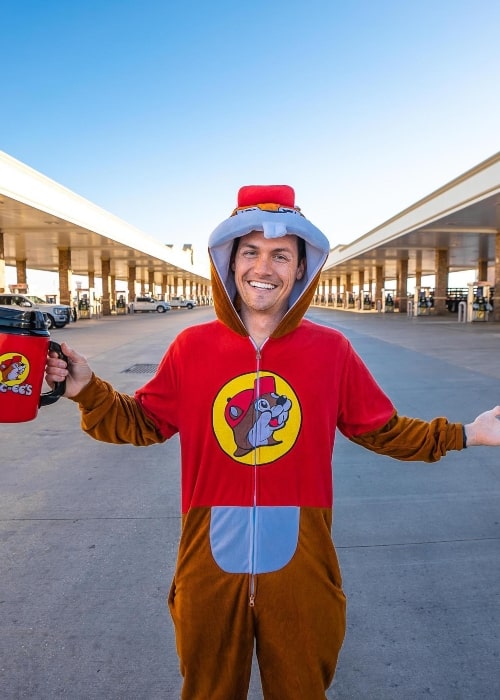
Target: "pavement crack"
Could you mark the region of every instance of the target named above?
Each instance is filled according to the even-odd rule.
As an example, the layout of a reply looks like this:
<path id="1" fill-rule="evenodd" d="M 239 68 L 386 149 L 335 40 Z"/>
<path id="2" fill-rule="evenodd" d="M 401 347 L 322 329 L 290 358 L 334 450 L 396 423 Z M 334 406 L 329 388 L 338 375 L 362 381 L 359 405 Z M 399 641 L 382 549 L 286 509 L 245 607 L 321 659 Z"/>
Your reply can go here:
<path id="1" fill-rule="evenodd" d="M 59 522 L 75 522 L 98 521 L 142 520 L 180 520 L 180 516 L 173 515 L 171 516 L 107 516 L 85 517 L 80 517 L 76 516 L 72 517 L 48 517 L 44 518 L 40 517 L 34 518 L 0 518 L 0 522 L 48 522 L 52 521 Z"/>
<path id="2" fill-rule="evenodd" d="M 369 549 L 389 547 L 401 547 L 425 545 L 458 543 L 492 541 L 498 541 L 500 537 L 482 537 L 478 538 L 462 538 L 438 540 L 426 540 L 420 541 L 398 542 L 352 545 L 342 545 L 336 544 L 336 549 L 340 550 L 361 549 Z"/>

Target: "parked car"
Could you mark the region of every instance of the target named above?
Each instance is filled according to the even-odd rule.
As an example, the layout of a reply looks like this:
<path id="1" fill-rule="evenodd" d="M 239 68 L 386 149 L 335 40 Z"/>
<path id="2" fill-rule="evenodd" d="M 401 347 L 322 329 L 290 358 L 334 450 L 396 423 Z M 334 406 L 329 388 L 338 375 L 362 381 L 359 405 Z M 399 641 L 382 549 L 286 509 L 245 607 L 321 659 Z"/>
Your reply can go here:
<path id="1" fill-rule="evenodd" d="M 187 299 L 182 296 L 178 296 L 170 298 L 170 303 L 173 308 L 184 308 L 193 309 L 197 305 L 197 301 L 192 299 Z"/>
<path id="2" fill-rule="evenodd" d="M 46 314 L 49 329 L 58 328 L 62 328 L 70 322 L 71 314 L 71 307 L 63 304 L 52 304 L 46 302 L 38 296 L 21 294 L 7 293 L 2 293 L 0 296 L 0 305 L 7 306 L 14 306 L 18 308 L 26 309 L 30 308 L 40 310 Z"/>
<path id="3" fill-rule="evenodd" d="M 137 297 L 137 299 L 129 304 L 129 311 L 132 313 L 139 312 L 154 312 L 163 313 L 171 309 L 170 303 L 150 297 Z"/>

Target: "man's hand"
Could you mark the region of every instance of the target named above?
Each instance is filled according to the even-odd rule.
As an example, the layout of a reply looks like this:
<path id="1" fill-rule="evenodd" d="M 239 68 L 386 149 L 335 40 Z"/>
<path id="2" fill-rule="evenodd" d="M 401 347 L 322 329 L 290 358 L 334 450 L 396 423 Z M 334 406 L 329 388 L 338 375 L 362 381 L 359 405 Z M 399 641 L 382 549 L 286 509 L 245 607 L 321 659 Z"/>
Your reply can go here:
<path id="1" fill-rule="evenodd" d="M 500 446 L 500 406 L 497 406 L 481 414 L 471 423 L 464 426 L 466 435 L 467 447 L 476 445 L 495 446 Z"/>
<path id="2" fill-rule="evenodd" d="M 85 357 L 73 350 L 73 349 L 64 342 L 61 345 L 61 349 L 68 359 L 68 363 L 58 357 L 56 352 L 50 351 L 47 359 L 45 379 L 51 388 L 56 383 L 66 380 L 66 390 L 64 396 L 70 398 L 76 395 L 90 382 L 92 375 L 92 371 Z"/>

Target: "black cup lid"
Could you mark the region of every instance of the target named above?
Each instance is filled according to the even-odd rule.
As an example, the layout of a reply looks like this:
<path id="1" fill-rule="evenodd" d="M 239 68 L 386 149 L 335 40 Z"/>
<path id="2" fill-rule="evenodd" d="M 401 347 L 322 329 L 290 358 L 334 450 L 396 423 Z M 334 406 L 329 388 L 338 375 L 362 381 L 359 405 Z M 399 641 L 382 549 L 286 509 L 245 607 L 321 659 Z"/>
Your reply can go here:
<path id="1" fill-rule="evenodd" d="M 0 306 L 0 332 L 4 331 L 9 332 L 15 332 L 16 329 L 22 332 L 34 332 L 38 335 L 50 335 L 47 329 L 45 316 L 40 310 L 26 310 L 8 307 L 4 306 Z"/>

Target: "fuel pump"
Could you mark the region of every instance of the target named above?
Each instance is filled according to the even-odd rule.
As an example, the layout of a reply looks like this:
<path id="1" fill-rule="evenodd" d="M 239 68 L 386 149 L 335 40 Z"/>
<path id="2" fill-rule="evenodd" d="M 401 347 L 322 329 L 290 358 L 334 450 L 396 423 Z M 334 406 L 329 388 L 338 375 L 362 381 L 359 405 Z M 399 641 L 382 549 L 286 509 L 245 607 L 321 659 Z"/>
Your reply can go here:
<path id="1" fill-rule="evenodd" d="M 394 301 L 393 290 L 388 290 L 382 289 L 382 311 L 387 313 L 394 312 Z"/>
<path id="2" fill-rule="evenodd" d="M 419 316 L 422 315 L 429 315 L 433 304 L 432 300 L 432 296 L 430 287 L 416 287 L 414 295 L 414 303 L 415 315 Z"/>
<path id="3" fill-rule="evenodd" d="M 89 294 L 89 290 L 81 289 L 77 289 L 77 296 L 78 314 L 80 319 L 86 319 L 90 318 L 91 314 L 91 308 Z"/>
<path id="4" fill-rule="evenodd" d="M 116 303 L 116 314 L 127 314 L 127 292 L 117 292 Z"/>
<path id="5" fill-rule="evenodd" d="M 492 308 L 490 301 L 490 284 L 487 282 L 478 281 L 478 282 L 468 284 L 467 320 L 471 322 L 484 322 L 488 320 L 489 312 Z"/>
<path id="6" fill-rule="evenodd" d="M 362 306 L 363 310 L 371 310 L 372 308 L 372 302 L 371 297 L 368 291 L 362 291 Z"/>

